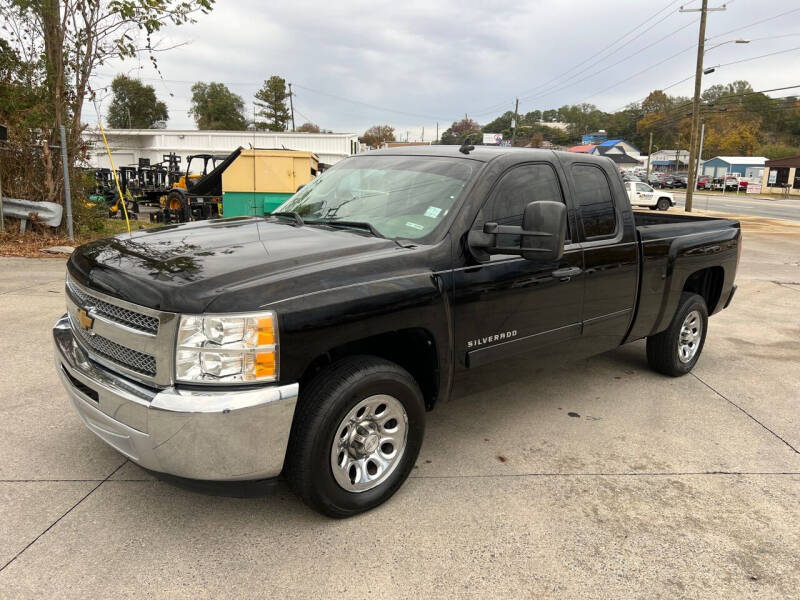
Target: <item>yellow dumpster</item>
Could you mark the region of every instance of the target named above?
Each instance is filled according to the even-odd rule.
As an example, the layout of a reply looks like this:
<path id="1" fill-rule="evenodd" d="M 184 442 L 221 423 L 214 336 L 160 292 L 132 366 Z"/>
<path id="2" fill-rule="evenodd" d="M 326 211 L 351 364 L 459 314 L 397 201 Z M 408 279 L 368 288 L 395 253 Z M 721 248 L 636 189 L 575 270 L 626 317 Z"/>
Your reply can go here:
<path id="1" fill-rule="evenodd" d="M 224 217 L 269 214 L 289 197 L 296 192 L 297 188 L 308 183 L 317 175 L 319 162 L 318 158 L 313 152 L 289 150 L 241 149 L 239 155 L 222 174 L 223 205 L 222 209 Z"/>

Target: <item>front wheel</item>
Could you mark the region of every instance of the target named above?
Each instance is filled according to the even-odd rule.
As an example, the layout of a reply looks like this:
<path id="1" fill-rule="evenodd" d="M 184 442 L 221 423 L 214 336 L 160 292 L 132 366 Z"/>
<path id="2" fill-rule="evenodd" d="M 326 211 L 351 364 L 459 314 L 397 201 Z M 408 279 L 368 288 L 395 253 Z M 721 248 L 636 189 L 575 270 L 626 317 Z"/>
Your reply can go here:
<path id="1" fill-rule="evenodd" d="M 657 202 L 657 209 L 663 211 L 665 211 L 669 209 L 670 203 L 668 199 L 666 198 L 660 198 Z"/>
<path id="2" fill-rule="evenodd" d="M 414 378 L 406 371 L 394 363 L 371 356 L 355 356 L 335 363 L 318 374 L 301 395 L 294 421 L 285 464 L 285 474 L 291 488 L 311 507 L 328 516 L 339 518 L 351 516 L 378 506 L 394 494 L 407 478 L 416 461 L 424 437 L 425 408 L 423 396 Z"/>
<path id="3" fill-rule="evenodd" d="M 708 316 L 706 304 L 702 296 L 689 292 L 682 292 L 678 308 L 669 326 L 665 331 L 647 338 L 646 350 L 648 362 L 653 369 L 663 374 L 675 377 L 684 375 L 690 372 L 698 361 L 703 348 L 707 330 Z"/>

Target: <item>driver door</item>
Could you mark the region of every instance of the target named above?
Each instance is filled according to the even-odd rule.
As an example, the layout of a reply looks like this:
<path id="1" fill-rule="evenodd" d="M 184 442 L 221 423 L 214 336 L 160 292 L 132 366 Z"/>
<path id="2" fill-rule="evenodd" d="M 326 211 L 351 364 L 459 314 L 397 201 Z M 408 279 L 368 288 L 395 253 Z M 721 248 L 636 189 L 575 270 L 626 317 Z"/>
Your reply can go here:
<path id="1" fill-rule="evenodd" d="M 567 238 L 564 255 L 560 260 L 552 262 L 531 261 L 516 255 L 492 255 L 487 262 L 454 270 L 454 330 L 456 358 L 461 367 L 474 367 L 515 356 L 554 356 L 573 347 L 582 330 L 580 324 L 583 299 L 583 255 L 581 247 L 571 241 L 573 229 L 568 222 Z M 513 167 L 502 176 L 476 218 L 473 229 L 482 229 L 485 222 L 521 226 L 524 209 L 530 202 L 544 200 L 564 202 L 563 183 L 554 165 L 547 163 L 532 163 Z M 519 236 L 503 235 L 497 244 L 519 246 Z"/>
<path id="2" fill-rule="evenodd" d="M 635 184 L 636 198 L 634 204 L 648 206 L 655 204 L 654 197 L 654 191 L 652 187 L 644 183 L 636 182 Z"/>

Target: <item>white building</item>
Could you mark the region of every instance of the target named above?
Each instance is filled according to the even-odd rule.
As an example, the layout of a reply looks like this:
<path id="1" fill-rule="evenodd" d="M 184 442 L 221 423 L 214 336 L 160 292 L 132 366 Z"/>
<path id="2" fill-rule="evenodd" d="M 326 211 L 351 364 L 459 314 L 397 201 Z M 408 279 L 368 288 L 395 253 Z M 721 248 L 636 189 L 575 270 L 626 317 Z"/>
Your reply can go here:
<path id="1" fill-rule="evenodd" d="M 152 129 L 107 130 L 106 134 L 115 166 L 137 165 L 140 158 L 146 158 L 153 164 L 163 161 L 163 155 L 174 152 L 182 158 L 182 167 L 186 164 L 186 157 L 193 154 L 227 154 L 239 147 L 250 148 L 305 150 L 314 152 L 322 163 L 333 164 L 346 157 L 359 151 L 358 135 L 353 133 L 334 133 L 328 134 L 257 131 L 209 131 Z M 98 129 L 88 129 L 82 134 L 89 148 L 88 159 L 91 166 L 98 168 L 110 167 L 106 150 Z"/>

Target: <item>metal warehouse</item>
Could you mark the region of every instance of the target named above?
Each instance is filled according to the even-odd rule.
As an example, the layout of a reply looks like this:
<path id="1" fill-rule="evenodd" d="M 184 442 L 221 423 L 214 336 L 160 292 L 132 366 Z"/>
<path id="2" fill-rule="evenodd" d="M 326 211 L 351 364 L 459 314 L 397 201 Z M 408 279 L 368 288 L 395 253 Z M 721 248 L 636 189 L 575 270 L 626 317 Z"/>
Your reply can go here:
<path id="1" fill-rule="evenodd" d="M 718 156 L 708 160 L 703 163 L 701 174 L 713 177 L 721 177 L 727 174 L 738 175 L 745 177 L 761 178 L 767 157 L 739 156 Z"/>
<path id="2" fill-rule="evenodd" d="M 312 133 L 253 131 L 207 131 L 185 130 L 147 129 L 107 130 L 106 134 L 115 166 L 136 165 L 141 158 L 148 159 L 151 164 L 161 162 L 165 154 L 174 153 L 182 157 L 184 166 L 186 157 L 193 154 L 227 154 L 240 147 L 249 148 L 300 150 L 314 152 L 321 163 L 333 164 L 350 155 L 358 152 L 358 135 L 354 133 Z M 90 166 L 107 169 L 110 165 L 99 130 L 89 128 L 82 134 L 89 147 L 88 159 Z"/>

